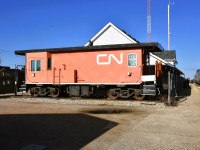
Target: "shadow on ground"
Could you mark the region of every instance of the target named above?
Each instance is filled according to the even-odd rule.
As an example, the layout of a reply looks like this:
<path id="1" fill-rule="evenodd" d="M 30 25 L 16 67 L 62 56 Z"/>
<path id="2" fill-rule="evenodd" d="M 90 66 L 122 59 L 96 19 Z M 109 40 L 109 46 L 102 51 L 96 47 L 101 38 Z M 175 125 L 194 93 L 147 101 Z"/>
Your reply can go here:
<path id="1" fill-rule="evenodd" d="M 97 114 L 119 114 L 128 113 L 132 113 L 133 111 L 132 110 L 124 109 L 112 109 L 108 108 L 110 109 L 97 109 L 83 110 L 82 112 L 86 113 Z"/>
<path id="2" fill-rule="evenodd" d="M 0 115 L 0 149 L 5 150 L 10 150 L 19 149 L 28 145 L 34 144 L 43 145 L 49 150 L 54 149 L 62 150 L 73 149 L 79 149 L 92 141 L 107 131 L 118 125 L 116 124 L 118 123 L 110 121 L 83 114 L 77 113 L 79 114 L 28 114 L 6 115 Z"/>

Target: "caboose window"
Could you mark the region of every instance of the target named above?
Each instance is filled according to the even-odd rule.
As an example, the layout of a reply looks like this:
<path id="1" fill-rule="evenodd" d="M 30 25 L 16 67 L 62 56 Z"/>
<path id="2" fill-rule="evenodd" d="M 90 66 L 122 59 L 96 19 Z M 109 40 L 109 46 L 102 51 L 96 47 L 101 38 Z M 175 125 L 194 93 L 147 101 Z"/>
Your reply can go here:
<path id="1" fill-rule="evenodd" d="M 51 65 L 52 63 L 51 58 L 48 58 L 47 61 L 47 69 L 51 69 Z"/>
<path id="2" fill-rule="evenodd" d="M 31 71 L 41 71 L 41 61 L 39 60 L 31 60 Z"/>
<path id="3" fill-rule="evenodd" d="M 35 71 L 35 60 L 31 60 L 31 71 Z"/>
<path id="4" fill-rule="evenodd" d="M 128 65 L 129 67 L 133 67 L 137 66 L 137 55 L 135 54 L 129 54 L 128 57 Z"/>

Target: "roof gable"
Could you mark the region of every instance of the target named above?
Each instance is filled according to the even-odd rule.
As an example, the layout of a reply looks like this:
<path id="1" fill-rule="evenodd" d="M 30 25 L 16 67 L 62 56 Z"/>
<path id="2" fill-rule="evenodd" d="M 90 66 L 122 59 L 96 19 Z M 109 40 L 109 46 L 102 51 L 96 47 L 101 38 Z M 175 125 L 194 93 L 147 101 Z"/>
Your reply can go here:
<path id="1" fill-rule="evenodd" d="M 155 56 L 173 65 L 176 63 L 178 63 L 176 59 L 176 51 L 175 50 L 171 50 L 169 51 L 157 52 L 153 52 L 154 56 Z"/>
<path id="2" fill-rule="evenodd" d="M 89 42 L 85 44 L 85 46 L 96 45 L 107 45 L 120 44 L 124 44 L 139 43 L 139 41 L 138 41 L 134 38 L 129 35 L 125 32 L 114 25 L 110 22 L 109 22 L 106 26 L 101 29 L 90 41 L 89 39 Z"/>
<path id="3" fill-rule="evenodd" d="M 166 62 L 172 65 L 176 65 L 174 64 L 178 63 L 176 59 L 176 51 L 175 50 L 172 50 L 168 51 L 158 52 L 154 52 L 150 55 L 153 56 L 155 58 L 162 60 L 162 63 L 163 61 L 166 65 Z"/>
<path id="4" fill-rule="evenodd" d="M 180 74 L 184 75 L 184 73 L 176 67 L 175 62 L 177 60 L 173 59 L 176 60 L 172 62 L 167 60 L 170 60 L 168 59 L 164 59 L 155 54 L 156 53 L 161 55 L 159 56 L 163 55 L 159 53 L 164 53 L 162 54 L 166 57 L 164 58 L 175 58 L 171 56 L 174 56 L 175 56 L 176 52 L 177 51 L 168 52 L 170 51 L 164 51 L 162 52 L 154 52 L 150 53 L 152 52 L 148 53 L 150 54 L 150 65 L 155 65 L 156 61 L 161 61 L 163 65 L 165 65 L 175 68 Z M 169 54 L 170 56 L 166 56 L 166 54 Z"/>
<path id="5" fill-rule="evenodd" d="M 176 51 L 174 50 L 169 50 L 171 51 L 156 52 L 152 53 L 159 57 L 165 60 L 176 60 Z"/>

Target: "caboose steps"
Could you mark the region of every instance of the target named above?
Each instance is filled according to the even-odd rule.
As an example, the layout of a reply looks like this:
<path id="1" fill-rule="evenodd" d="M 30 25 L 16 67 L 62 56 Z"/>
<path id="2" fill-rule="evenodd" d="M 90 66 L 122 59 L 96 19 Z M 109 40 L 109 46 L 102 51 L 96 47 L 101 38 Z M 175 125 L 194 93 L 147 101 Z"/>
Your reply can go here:
<path id="1" fill-rule="evenodd" d="M 143 85 L 142 94 L 145 95 L 156 95 L 156 85 Z"/>

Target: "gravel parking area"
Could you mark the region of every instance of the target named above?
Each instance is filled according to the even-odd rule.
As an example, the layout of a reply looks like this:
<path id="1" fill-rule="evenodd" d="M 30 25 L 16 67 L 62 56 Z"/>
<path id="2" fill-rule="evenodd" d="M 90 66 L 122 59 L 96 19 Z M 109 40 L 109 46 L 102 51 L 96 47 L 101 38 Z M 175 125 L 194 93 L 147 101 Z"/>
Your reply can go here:
<path id="1" fill-rule="evenodd" d="M 90 100 L 64 99 L 66 98 L 54 99 L 43 98 L 9 97 L 5 96 L 0 98 L 0 149 L 7 150 L 19 149 L 23 150 L 34 149 L 38 150 L 43 149 L 53 150 L 80 149 L 88 150 L 93 149 L 134 149 L 143 150 L 160 149 L 172 150 L 187 149 L 196 150 L 200 149 L 200 90 L 198 86 L 192 84 L 192 95 L 174 107 L 168 107 L 161 103 L 149 102 L 116 101 L 102 100 Z"/>

